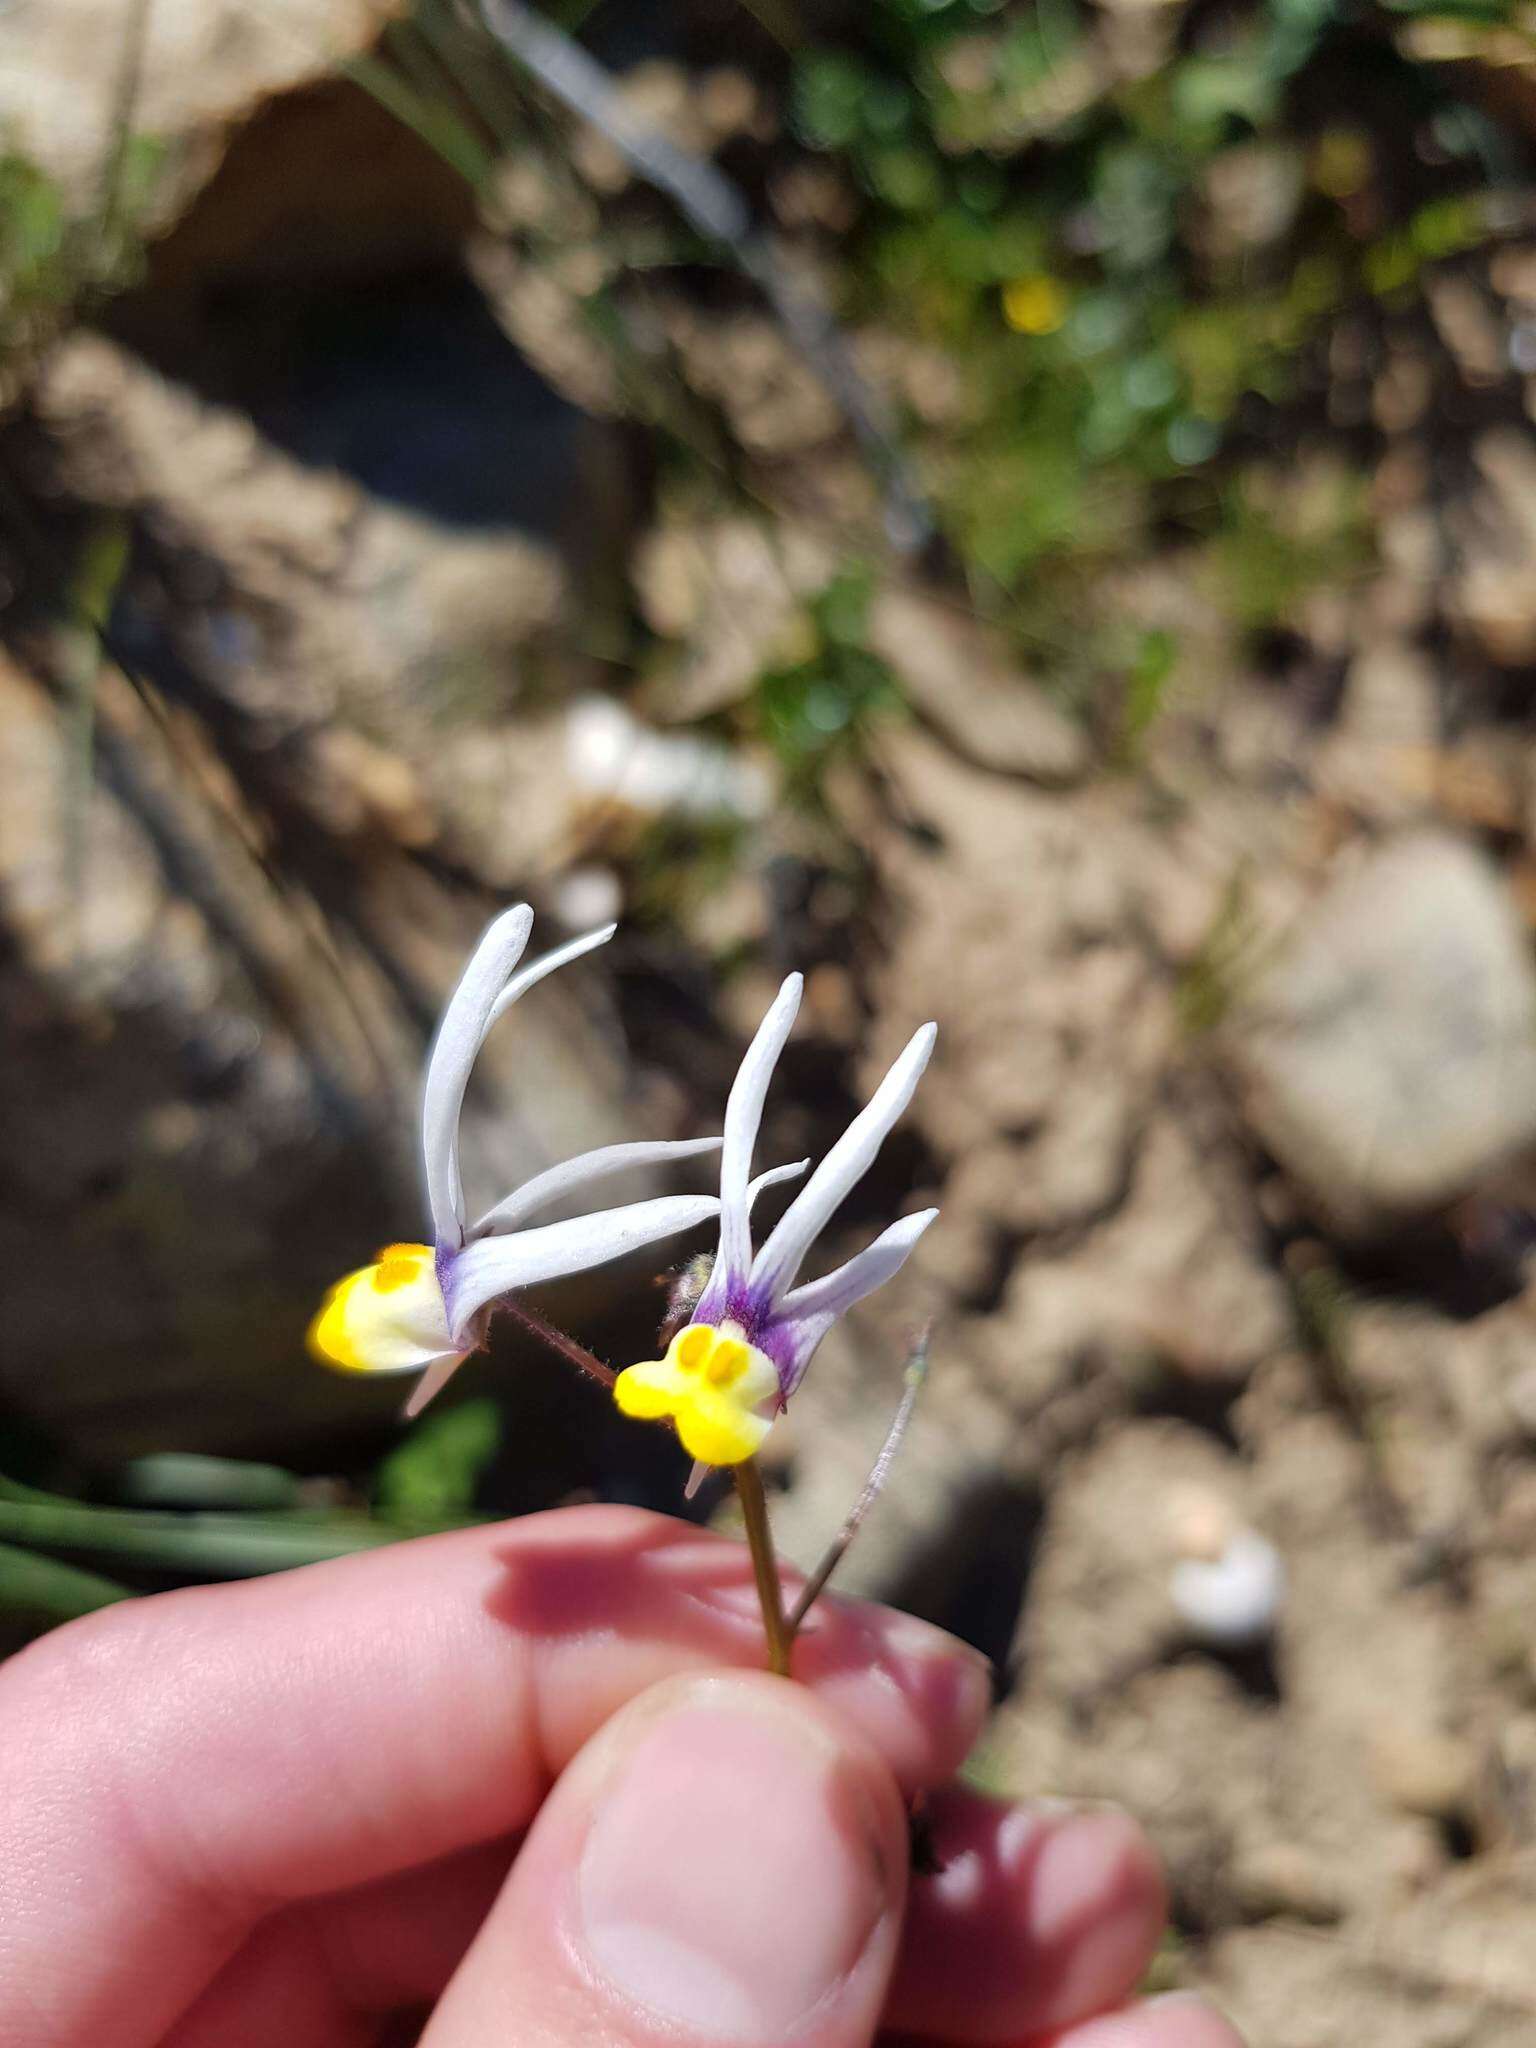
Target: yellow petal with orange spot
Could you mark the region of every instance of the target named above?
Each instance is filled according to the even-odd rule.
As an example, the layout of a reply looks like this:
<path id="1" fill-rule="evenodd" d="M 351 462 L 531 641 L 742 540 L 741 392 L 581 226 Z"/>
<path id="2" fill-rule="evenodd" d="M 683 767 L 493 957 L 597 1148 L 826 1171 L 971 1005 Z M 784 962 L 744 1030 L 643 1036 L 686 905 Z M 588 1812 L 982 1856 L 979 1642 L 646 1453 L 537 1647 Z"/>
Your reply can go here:
<path id="1" fill-rule="evenodd" d="M 338 1370 L 357 1373 L 392 1373 L 418 1370 L 440 1359 L 463 1354 L 466 1347 L 454 1343 L 430 1247 L 418 1245 L 387 1246 L 377 1262 L 348 1274 L 329 1291 L 307 1333 L 310 1350 L 321 1362 Z"/>
<path id="2" fill-rule="evenodd" d="M 619 1374 L 614 1386 L 614 1399 L 622 1412 L 638 1419 L 672 1419 L 685 1448 L 700 1462 L 718 1466 L 736 1465 L 755 1453 L 772 1423 L 756 1411 L 779 1393 L 779 1380 L 772 1362 L 728 1325 L 724 1332 L 706 1324 L 694 1324 L 675 1335 L 664 1359 L 640 1362 Z"/>

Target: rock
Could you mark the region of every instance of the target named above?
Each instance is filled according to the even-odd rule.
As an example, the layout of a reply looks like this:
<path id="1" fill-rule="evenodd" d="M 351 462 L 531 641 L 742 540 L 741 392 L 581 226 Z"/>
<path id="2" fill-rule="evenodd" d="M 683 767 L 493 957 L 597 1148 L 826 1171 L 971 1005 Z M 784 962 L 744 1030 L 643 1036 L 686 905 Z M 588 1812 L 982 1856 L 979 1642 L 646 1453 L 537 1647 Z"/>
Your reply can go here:
<path id="1" fill-rule="evenodd" d="M 1275 1546 L 1253 1529 L 1236 1531 L 1216 1559 L 1184 1558 L 1173 1568 L 1168 1585 L 1175 1610 L 1197 1641 L 1219 1648 L 1242 1648 L 1265 1640 L 1274 1630 L 1284 1596 L 1285 1574 L 1283 1562 Z"/>
<path id="2" fill-rule="evenodd" d="M 1473 452 L 1483 488 L 1454 511 L 1452 522 L 1458 547 L 1457 568 L 1447 592 L 1447 612 L 1495 663 L 1521 666 L 1536 657 L 1536 457 L 1526 431 L 1510 427 L 1490 429 L 1476 440 Z"/>
<path id="3" fill-rule="evenodd" d="M 1319 1925 L 1337 1921 L 1343 1914 L 1343 1899 L 1325 1860 L 1292 1842 L 1275 1840 L 1251 1845 L 1234 1858 L 1230 1881 L 1240 1906 L 1255 1919 L 1286 1915 Z"/>
<path id="4" fill-rule="evenodd" d="M 0 661 L 0 891 L 7 912 L 0 956 L 0 1122 L 8 1136 L 9 1199 L 0 1215 L 0 1261 L 9 1275 L 0 1401 L 89 1463 L 162 1448 L 301 1457 L 310 1439 L 378 1427 L 398 1411 L 400 1387 L 320 1373 L 304 1354 L 303 1331 L 323 1288 L 379 1244 L 420 1230 L 418 1085 L 425 1038 L 484 914 L 374 843 L 353 840 L 350 817 L 325 845 L 330 887 L 354 908 L 330 927 L 290 913 L 303 870 L 283 832 L 258 842 L 252 817 L 193 718 L 156 721 L 110 668 L 95 687 L 97 779 L 73 820 L 60 793 L 74 786 L 71 731 L 37 688 Z M 553 977 L 487 1042 L 465 1110 L 465 1176 L 477 1205 L 561 1156 L 668 1122 L 631 1073 L 602 994 L 604 967 L 596 962 Z M 627 1296 L 644 1312 L 646 1273 L 592 1275 L 564 1296 L 576 1322 Z M 612 1185 L 615 1203 L 659 1191 L 656 1175 Z"/>
<path id="5" fill-rule="evenodd" d="M 1491 1169 L 1536 1137 L 1536 975 L 1514 903 L 1493 866 L 1464 841 L 1429 832 L 1391 842 L 1332 885 L 1267 975 L 1241 999 L 1227 1042 L 1245 1087 L 1247 1116 L 1263 1140 L 1342 1224 L 1362 1229 L 1443 1204 L 1477 1184 Z"/>
<path id="6" fill-rule="evenodd" d="M 50 0 L 6 9 L 4 62 L 0 66 L 0 129 L 82 203 L 93 198 L 109 148 L 136 13 L 143 17 L 143 42 L 131 115 L 133 131 L 186 141 L 237 120 L 265 97 L 328 76 L 342 59 L 367 47 L 394 8 L 377 0 L 274 0 L 254 11 L 237 0 L 158 0 L 139 11 L 116 0 Z"/>
<path id="7" fill-rule="evenodd" d="M 822 538 L 786 520 L 770 531 L 759 521 L 733 517 L 710 524 L 662 525 L 647 533 L 636 552 L 632 571 L 641 608 L 653 631 L 681 644 L 675 661 L 648 682 L 646 707 L 668 723 L 694 720 L 742 699 L 765 667 L 804 655 L 795 642 L 806 637 L 806 602 L 832 578 L 837 560 Z"/>
<path id="8" fill-rule="evenodd" d="M 1465 1813 L 1472 1797 L 1476 1774 L 1476 1756 L 1469 1744 L 1447 1734 L 1390 1722 L 1376 1731 L 1371 1744 L 1371 1770 L 1381 1794 L 1402 1812 L 1433 1819 L 1456 1819 Z"/>
<path id="9" fill-rule="evenodd" d="M 892 667 L 912 705 L 964 756 L 980 766 L 1045 782 L 1068 781 L 1083 773 L 1089 763 L 1089 742 L 1084 729 L 1059 710 L 992 635 L 951 605 L 910 590 L 889 586 L 874 599 L 869 618 L 869 645 Z"/>
<path id="10" fill-rule="evenodd" d="M 837 435 L 841 422 L 837 405 L 823 383 L 772 319 L 755 313 L 712 313 L 706 317 L 678 300 L 668 309 L 668 335 L 677 351 L 682 374 L 693 391 L 719 404 L 742 447 L 759 456 L 780 457 L 802 454 Z"/>
<path id="11" fill-rule="evenodd" d="M 648 818 L 671 814 L 694 818 L 730 818 L 750 822 L 763 818 L 773 803 L 773 781 L 763 763 L 742 751 L 692 733 L 659 732 L 642 724 L 617 700 L 588 693 L 571 704 L 566 721 L 566 770 L 575 789 L 587 802 L 620 806 Z"/>

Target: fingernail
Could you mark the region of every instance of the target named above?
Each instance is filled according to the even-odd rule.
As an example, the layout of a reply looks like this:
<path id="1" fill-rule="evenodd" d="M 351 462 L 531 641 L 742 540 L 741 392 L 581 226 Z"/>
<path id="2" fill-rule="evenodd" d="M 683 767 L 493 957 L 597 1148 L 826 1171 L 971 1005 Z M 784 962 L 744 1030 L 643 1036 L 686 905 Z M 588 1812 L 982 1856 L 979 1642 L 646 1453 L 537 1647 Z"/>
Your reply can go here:
<path id="1" fill-rule="evenodd" d="M 610 1783 L 591 1828 L 579 1870 L 580 1913 L 591 1963 L 618 1991 L 672 2024 L 712 2037 L 750 2042 L 778 2040 L 839 1988 L 857 1963 L 888 1901 L 888 1886 L 878 1824 L 855 1773 L 820 1730 L 788 1713 L 714 1704 L 681 1708 L 646 1735 Z"/>

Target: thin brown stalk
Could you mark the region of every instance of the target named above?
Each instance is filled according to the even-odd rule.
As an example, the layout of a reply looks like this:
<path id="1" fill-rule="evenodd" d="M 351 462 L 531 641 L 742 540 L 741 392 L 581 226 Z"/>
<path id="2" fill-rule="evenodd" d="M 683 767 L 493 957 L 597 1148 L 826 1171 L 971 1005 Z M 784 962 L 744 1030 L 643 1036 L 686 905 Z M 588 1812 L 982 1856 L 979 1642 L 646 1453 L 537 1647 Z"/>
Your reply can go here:
<path id="1" fill-rule="evenodd" d="M 813 1605 L 854 1540 L 863 1521 L 878 1498 L 901 1445 L 926 1378 L 932 1323 L 925 1325 L 910 1351 L 905 1371 L 905 1390 L 885 1439 L 861 1491 L 838 1532 L 806 1584 L 787 1619 L 786 1629 L 791 1644 Z"/>
<path id="2" fill-rule="evenodd" d="M 615 1383 L 617 1374 L 578 1342 L 515 1299 L 508 1298 L 499 1305 L 502 1311 L 510 1315 L 529 1334 L 558 1352 L 583 1373 L 610 1391 Z"/>
<path id="3" fill-rule="evenodd" d="M 741 1503 L 767 1641 L 769 1670 L 776 1675 L 789 1677 L 792 1638 L 786 1626 L 782 1602 L 782 1591 L 761 1475 L 755 1460 L 750 1459 L 731 1468 Z"/>

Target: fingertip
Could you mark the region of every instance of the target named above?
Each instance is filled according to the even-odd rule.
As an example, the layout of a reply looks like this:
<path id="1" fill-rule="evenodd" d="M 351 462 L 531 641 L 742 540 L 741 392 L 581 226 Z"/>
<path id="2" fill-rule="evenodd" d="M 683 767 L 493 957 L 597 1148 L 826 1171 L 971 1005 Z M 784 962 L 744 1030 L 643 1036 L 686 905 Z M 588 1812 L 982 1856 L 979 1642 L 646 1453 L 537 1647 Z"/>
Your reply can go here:
<path id="1" fill-rule="evenodd" d="M 993 1681 L 990 1663 L 969 1645 L 940 1628 L 893 1609 L 834 1599 L 821 1603 L 795 1647 L 795 1674 L 874 1737 L 903 1789 L 909 1794 L 947 1783 L 972 1749 L 992 1707 Z"/>
<path id="2" fill-rule="evenodd" d="M 1241 2037 L 1228 2019 L 1201 1994 L 1180 1991 L 1092 2019 L 1057 2036 L 1050 2048 L 1245 2048 Z"/>
<path id="3" fill-rule="evenodd" d="M 493 1614 L 540 1647 L 533 1666 L 542 1691 L 541 1722 L 556 1765 L 587 1740 L 600 1723 L 646 1686 L 684 1668 L 761 1668 L 765 1658 L 762 1622 L 749 1554 L 740 1543 L 643 1510 L 591 1506 L 528 1518 L 501 1531 L 494 1546 L 503 1571 L 487 1597 Z M 946 1782 L 974 1745 L 992 1701 L 990 1667 L 973 1649 L 929 1624 L 874 1605 L 823 1596 L 794 1644 L 794 1675 L 872 1740 L 907 1794 Z M 797 1591 L 794 1575 L 786 1574 L 786 1595 Z"/>
<path id="4" fill-rule="evenodd" d="M 1139 1826 L 1118 1810 L 1055 1811 L 1038 1804 L 1011 1806 L 956 1788 L 939 1793 L 930 1804 L 931 1835 L 940 1870 L 914 1884 L 893 2006 L 899 2023 L 912 2031 L 978 2043 L 1012 2041 L 1072 2026 L 1121 2003 L 1139 1981 L 1155 1948 L 1165 1913 L 1165 1889 L 1159 1866 Z M 957 2010 L 956 1989 L 963 1984 L 966 1997 Z"/>
<path id="5" fill-rule="evenodd" d="M 761 1673 L 715 1672 L 668 1679 L 616 1714 L 562 1776 L 528 1835 L 508 1887 L 435 2016 L 428 2040 L 440 2048 L 497 2037 L 770 2044 L 803 2037 L 836 2048 L 870 2039 L 897 1942 L 906 1882 L 905 1815 L 893 1778 L 867 1737 L 802 1687 Z"/>

